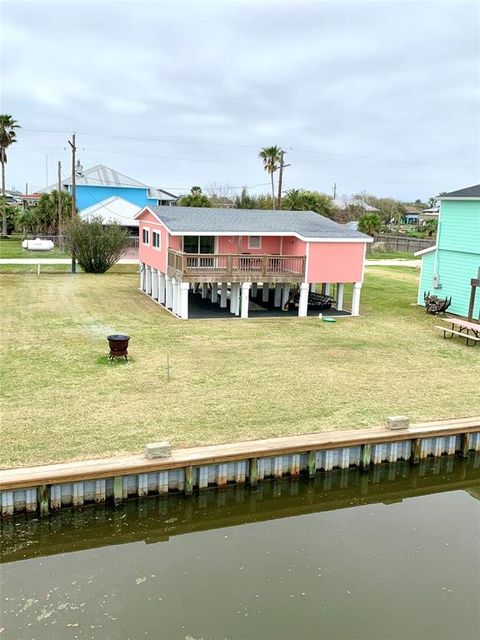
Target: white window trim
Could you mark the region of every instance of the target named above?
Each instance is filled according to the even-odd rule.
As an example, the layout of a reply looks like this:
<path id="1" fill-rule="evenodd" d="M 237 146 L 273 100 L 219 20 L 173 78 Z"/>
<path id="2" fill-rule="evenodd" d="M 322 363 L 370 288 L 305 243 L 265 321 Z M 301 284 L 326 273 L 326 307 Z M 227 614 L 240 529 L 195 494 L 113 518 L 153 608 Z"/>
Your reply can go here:
<path id="1" fill-rule="evenodd" d="M 154 229 L 153 231 L 152 229 L 152 248 L 157 251 L 161 251 L 161 243 L 162 245 L 161 232 L 158 230 Z M 159 239 L 159 245 L 157 248 L 154 244 L 154 235 L 157 234 Z"/>
<path id="2" fill-rule="evenodd" d="M 262 249 L 262 236 L 258 235 L 254 236 L 248 236 L 248 249 Z M 258 246 L 252 246 L 251 243 L 251 239 L 254 238 L 258 238 L 259 242 Z"/>
<path id="3" fill-rule="evenodd" d="M 150 228 L 146 226 L 143 226 L 142 229 L 142 244 L 146 246 L 150 246 L 150 239 L 151 235 L 150 232 Z M 144 232 L 147 231 L 148 233 L 148 240 L 146 243 L 144 240 Z"/>

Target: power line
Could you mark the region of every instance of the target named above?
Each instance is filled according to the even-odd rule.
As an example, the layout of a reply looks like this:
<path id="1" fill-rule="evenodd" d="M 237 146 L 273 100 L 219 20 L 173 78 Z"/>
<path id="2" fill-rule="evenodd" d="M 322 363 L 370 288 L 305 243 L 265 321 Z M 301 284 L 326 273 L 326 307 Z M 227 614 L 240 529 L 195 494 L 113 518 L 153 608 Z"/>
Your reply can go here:
<path id="1" fill-rule="evenodd" d="M 259 149 L 258 145 L 224 142 L 219 142 L 192 140 L 178 140 L 166 138 L 133 136 L 129 136 L 114 134 L 102 134 L 87 132 L 79 132 L 79 135 L 90 137 L 103 138 L 107 138 L 154 143 L 160 142 L 170 144 L 198 145 L 203 146 L 214 146 Z M 433 166 L 451 167 L 469 169 L 474 169 L 478 167 L 471 165 L 465 165 L 418 161 L 414 160 L 394 159 L 375 156 L 366 156 L 354 154 L 345 154 L 309 148 L 295 147 L 290 147 L 291 150 L 295 151 L 342 158 L 375 162 Z M 67 132 L 62 130 L 38 130 L 25 128 L 23 131 L 46 134 L 58 133 L 62 134 Z M 135 155 L 129 152 L 130 155 Z"/>

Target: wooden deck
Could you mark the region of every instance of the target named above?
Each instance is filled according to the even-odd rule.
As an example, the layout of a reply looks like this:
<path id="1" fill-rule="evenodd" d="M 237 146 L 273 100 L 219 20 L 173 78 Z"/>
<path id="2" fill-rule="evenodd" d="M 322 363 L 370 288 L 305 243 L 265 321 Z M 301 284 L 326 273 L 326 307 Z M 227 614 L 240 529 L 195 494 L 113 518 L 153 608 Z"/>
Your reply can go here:
<path id="1" fill-rule="evenodd" d="M 185 281 L 193 283 L 207 282 L 235 282 L 299 283 L 304 281 L 306 261 L 306 256 L 229 254 L 193 254 L 169 250 L 167 275 L 174 278 L 178 281 Z"/>
<path id="2" fill-rule="evenodd" d="M 276 456 L 315 450 L 319 451 L 334 448 L 357 446 L 367 444 L 397 442 L 419 438 L 428 438 L 477 432 L 480 431 L 480 416 L 471 418 L 464 418 L 415 424 L 404 430 L 389 430 L 383 427 L 358 430 L 340 431 L 235 443 L 173 450 L 172 456 L 168 458 L 148 460 L 141 454 L 119 457 L 68 462 L 64 463 L 12 469 L 0 470 L 0 491 L 19 489 L 35 486 L 82 481 L 196 466 L 271 456 Z"/>

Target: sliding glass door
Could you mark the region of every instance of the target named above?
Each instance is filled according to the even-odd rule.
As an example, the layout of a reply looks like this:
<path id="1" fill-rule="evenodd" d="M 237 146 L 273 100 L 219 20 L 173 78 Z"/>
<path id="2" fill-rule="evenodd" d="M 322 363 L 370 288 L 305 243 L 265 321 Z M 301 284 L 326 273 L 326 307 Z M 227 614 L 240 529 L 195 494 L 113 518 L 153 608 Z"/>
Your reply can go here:
<path id="1" fill-rule="evenodd" d="M 210 255 L 215 253 L 215 236 L 184 236 L 183 241 L 183 249 L 185 253 L 196 254 Z M 187 258 L 187 267 L 191 269 L 203 270 L 204 269 L 212 269 L 214 266 L 215 258 L 205 257 L 193 257 Z"/>

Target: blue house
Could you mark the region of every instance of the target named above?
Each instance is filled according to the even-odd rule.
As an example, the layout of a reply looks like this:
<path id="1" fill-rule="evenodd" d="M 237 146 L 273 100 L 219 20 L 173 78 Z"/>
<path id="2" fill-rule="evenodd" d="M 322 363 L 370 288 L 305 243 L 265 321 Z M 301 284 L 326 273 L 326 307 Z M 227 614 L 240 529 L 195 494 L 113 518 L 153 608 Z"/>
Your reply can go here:
<path id="1" fill-rule="evenodd" d="M 480 184 L 451 192 L 439 197 L 440 205 L 437 234 L 437 242 L 435 246 L 419 252 L 415 255 L 422 257 L 422 264 L 418 295 L 418 304 L 424 305 L 423 294 L 429 292 L 443 298 L 453 298 L 449 311 L 460 316 L 467 316 L 469 310 L 472 280 L 480 279 Z M 478 296 L 473 313 L 475 318 L 480 317 L 480 296 Z"/>
<path id="2" fill-rule="evenodd" d="M 82 166 L 78 160 L 75 173 L 76 185 L 76 200 L 77 208 L 80 212 L 89 207 L 98 204 L 107 199 L 115 196 L 141 207 L 149 205 L 171 205 L 177 200 L 177 196 L 158 188 L 151 187 L 104 165 L 97 165 L 86 170 Z M 72 190 L 72 177 L 70 176 L 62 181 L 62 187 L 70 193 Z M 49 192 L 57 188 L 57 185 L 51 185 L 42 191 Z"/>

